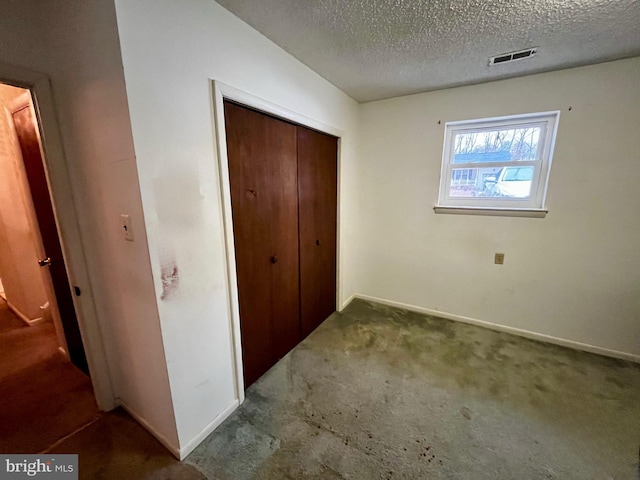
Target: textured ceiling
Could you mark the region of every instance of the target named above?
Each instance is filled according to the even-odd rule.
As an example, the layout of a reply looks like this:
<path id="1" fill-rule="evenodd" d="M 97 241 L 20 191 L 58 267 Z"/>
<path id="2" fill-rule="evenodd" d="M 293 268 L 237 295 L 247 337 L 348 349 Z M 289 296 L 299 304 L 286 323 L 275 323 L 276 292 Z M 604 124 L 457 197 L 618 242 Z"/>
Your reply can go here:
<path id="1" fill-rule="evenodd" d="M 222 5 L 355 99 L 362 102 L 540 72 L 640 55 L 640 0 L 301 0 L 216 0 Z M 537 57 L 489 67 L 487 57 L 529 47 L 539 47 Z"/>

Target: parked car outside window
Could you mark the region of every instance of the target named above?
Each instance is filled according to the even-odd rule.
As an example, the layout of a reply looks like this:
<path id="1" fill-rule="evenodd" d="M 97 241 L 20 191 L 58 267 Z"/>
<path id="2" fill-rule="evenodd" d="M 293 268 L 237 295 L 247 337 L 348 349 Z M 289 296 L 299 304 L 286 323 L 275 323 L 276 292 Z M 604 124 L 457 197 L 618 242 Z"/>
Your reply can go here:
<path id="1" fill-rule="evenodd" d="M 489 196 L 498 196 L 516 198 L 526 198 L 530 195 L 531 183 L 533 178 L 534 170 L 533 166 L 514 166 L 512 167 L 505 167 L 501 169 L 496 177 L 487 177 L 485 181 L 485 191 L 484 195 Z"/>

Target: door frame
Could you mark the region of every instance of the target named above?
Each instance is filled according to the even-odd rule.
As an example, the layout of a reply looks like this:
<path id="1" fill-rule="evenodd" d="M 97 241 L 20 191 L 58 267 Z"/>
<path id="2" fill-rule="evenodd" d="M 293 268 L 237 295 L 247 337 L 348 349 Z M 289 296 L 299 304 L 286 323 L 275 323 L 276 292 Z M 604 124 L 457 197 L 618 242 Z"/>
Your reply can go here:
<path id="1" fill-rule="evenodd" d="M 212 114 L 214 121 L 214 136 L 216 143 L 218 162 L 218 177 L 220 192 L 220 211 L 223 222 L 224 246 L 225 250 L 226 288 L 228 299 L 228 317 L 230 321 L 232 362 L 234 366 L 234 383 L 237 402 L 242 403 L 245 397 L 243 375 L 242 351 L 238 294 L 235 251 L 230 188 L 229 165 L 227 152 L 225 115 L 224 114 L 224 100 L 231 100 L 270 115 L 337 137 L 338 141 L 337 176 L 337 197 L 336 270 L 336 311 L 340 308 L 342 277 L 340 241 L 341 227 L 340 229 L 341 165 L 342 140 L 345 135 L 344 131 L 311 118 L 301 113 L 288 109 L 216 80 L 211 80 L 210 85 L 212 100 Z"/>
<path id="2" fill-rule="evenodd" d="M 73 197 L 64 150 L 49 77 L 44 74 L 0 62 L 0 82 L 27 89 L 31 92 L 33 106 L 37 120 L 45 171 L 64 260 L 71 288 L 77 285 L 81 290 L 81 296 L 72 295 L 96 401 L 101 410 L 107 411 L 116 407 L 116 402 L 105 353 L 103 338 L 99 326 L 78 219 L 77 211 Z"/>

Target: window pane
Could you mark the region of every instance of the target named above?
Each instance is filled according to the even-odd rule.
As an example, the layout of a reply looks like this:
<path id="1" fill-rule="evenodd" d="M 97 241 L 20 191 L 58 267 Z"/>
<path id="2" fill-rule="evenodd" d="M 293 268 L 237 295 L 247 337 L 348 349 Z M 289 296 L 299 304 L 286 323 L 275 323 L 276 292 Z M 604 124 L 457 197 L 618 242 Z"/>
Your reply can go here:
<path id="1" fill-rule="evenodd" d="M 501 168 L 491 168 L 487 169 L 477 168 L 473 168 L 469 169 L 452 169 L 450 188 L 449 193 L 451 197 L 472 197 L 481 196 L 484 189 L 484 185 L 485 177 L 493 172 L 498 172 Z"/>
<path id="2" fill-rule="evenodd" d="M 508 167 L 503 177 L 503 181 L 531 181 L 533 174 L 533 167 Z"/>
<path id="3" fill-rule="evenodd" d="M 534 167 L 530 166 L 519 167 L 515 166 L 504 167 L 463 169 L 453 169 L 450 182 L 449 195 L 453 197 L 485 197 L 526 198 L 530 196 L 531 190 L 531 183 L 534 172 Z"/>
<path id="4" fill-rule="evenodd" d="M 540 126 L 534 127 L 497 129 L 489 131 L 466 133 L 455 133 L 454 138 L 454 155 L 453 164 L 467 163 L 525 161 L 532 161 L 538 158 L 537 153 L 541 130 Z"/>

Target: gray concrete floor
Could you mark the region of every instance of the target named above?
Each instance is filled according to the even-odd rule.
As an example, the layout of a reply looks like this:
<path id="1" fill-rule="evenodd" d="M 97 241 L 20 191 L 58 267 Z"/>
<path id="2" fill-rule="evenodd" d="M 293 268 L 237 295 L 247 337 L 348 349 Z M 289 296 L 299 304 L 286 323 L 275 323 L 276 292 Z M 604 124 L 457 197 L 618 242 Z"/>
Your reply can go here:
<path id="1" fill-rule="evenodd" d="M 558 347 L 476 327 L 357 300 L 339 314 L 335 314 L 248 390 L 245 403 L 183 462 L 196 468 L 209 479 L 299 479 L 303 478 L 406 479 L 640 479 L 638 461 L 640 438 L 640 365 Z"/>
<path id="2" fill-rule="evenodd" d="M 489 330 L 356 300 L 341 313 L 331 317 L 247 391 L 246 402 L 183 462 L 179 462 L 124 412 L 110 413 L 56 447 L 55 452 L 80 453 L 80 479 L 151 479 L 155 480 L 348 478 L 353 479 L 574 479 L 578 480 L 639 479 L 638 452 L 640 440 L 640 365 L 553 346 Z"/>

